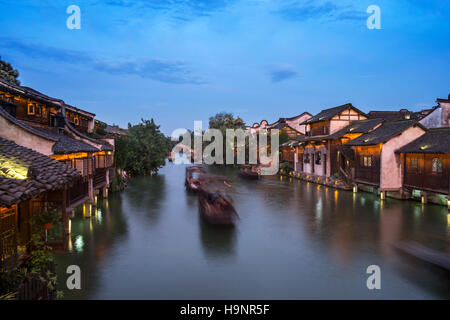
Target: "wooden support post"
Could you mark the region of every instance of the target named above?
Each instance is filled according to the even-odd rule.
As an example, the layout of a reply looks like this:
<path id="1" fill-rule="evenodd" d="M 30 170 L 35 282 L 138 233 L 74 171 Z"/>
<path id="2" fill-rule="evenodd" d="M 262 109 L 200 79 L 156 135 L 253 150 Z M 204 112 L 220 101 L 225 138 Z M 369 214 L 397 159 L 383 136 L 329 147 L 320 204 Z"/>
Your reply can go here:
<path id="1" fill-rule="evenodd" d="M 107 198 L 108 196 L 108 188 L 106 187 L 104 187 L 102 191 L 102 194 L 103 198 Z"/>
<path id="2" fill-rule="evenodd" d="M 295 148 L 294 151 L 294 172 L 297 172 L 297 168 L 298 156 Z"/>
<path id="3" fill-rule="evenodd" d="M 423 191 L 422 190 L 421 197 L 421 203 L 424 204 L 428 203 L 428 197 L 427 192 Z"/>

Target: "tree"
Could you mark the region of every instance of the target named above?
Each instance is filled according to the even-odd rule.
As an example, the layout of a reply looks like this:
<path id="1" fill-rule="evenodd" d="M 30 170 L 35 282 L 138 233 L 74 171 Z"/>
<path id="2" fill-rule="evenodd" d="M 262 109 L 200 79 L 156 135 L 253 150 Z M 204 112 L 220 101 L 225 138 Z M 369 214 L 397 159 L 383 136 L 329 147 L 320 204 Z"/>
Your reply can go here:
<path id="1" fill-rule="evenodd" d="M 149 120 L 142 119 L 140 124 L 132 126 L 129 123 L 128 137 L 117 137 L 115 140 L 115 162 L 118 167 L 126 171 L 129 175 L 134 176 L 145 175 L 154 173 L 165 164 L 165 159 L 169 151 L 169 140 L 160 132 L 158 124 L 157 126 L 153 119 Z"/>
<path id="2" fill-rule="evenodd" d="M 244 129 L 245 125 L 244 121 L 239 117 L 235 118 L 234 118 L 232 113 L 220 112 L 222 113 L 218 113 L 214 116 L 209 118 L 209 128 L 212 129 L 217 129 L 221 130 L 223 135 L 225 136 L 226 131 L 224 130 L 229 129 L 236 129 L 240 128 Z"/>
<path id="3" fill-rule="evenodd" d="M 221 131 L 223 138 L 223 157 L 226 157 L 227 146 L 226 135 L 226 129 L 245 129 L 245 123 L 240 117 L 234 118 L 232 113 L 221 112 L 216 114 L 215 116 L 209 118 L 209 129 L 217 129 Z M 248 141 L 246 138 L 246 145 Z M 236 143 L 236 138 L 235 141 Z"/>
<path id="4" fill-rule="evenodd" d="M 20 81 L 18 79 L 19 75 L 19 71 L 13 68 L 10 63 L 2 60 L 0 56 L 0 78 L 1 78 L 11 83 L 16 85 L 20 85 Z"/>

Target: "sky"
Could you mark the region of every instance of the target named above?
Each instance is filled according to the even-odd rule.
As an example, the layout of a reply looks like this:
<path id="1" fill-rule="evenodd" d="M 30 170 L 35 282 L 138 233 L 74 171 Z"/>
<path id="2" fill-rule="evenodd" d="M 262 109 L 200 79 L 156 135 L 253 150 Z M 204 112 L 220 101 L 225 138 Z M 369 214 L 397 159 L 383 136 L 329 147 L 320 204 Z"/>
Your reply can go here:
<path id="1" fill-rule="evenodd" d="M 314 115 L 323 109 L 350 103 L 363 111 L 407 108 L 414 111 L 436 105 L 436 98 L 446 98 L 450 92 L 450 0 L 362 0 L 358 1 L 342 0 L 133 0 L 42 0 L 0 1 L 0 56 L 19 70 L 21 83 L 80 108 L 95 113 L 97 119 L 125 127 L 128 123 L 137 124 L 140 120 L 153 118 L 164 133 L 169 134 L 176 128 L 193 128 L 193 120 L 203 120 L 205 130 L 210 116 L 223 111 L 239 116 L 249 125 L 264 119 L 272 123 L 281 117 L 291 117 L 307 111 Z M 81 13 L 81 29 L 69 29 L 65 23 L 70 16 L 66 9 L 71 5 L 78 5 Z M 380 7 L 381 29 L 368 29 L 366 22 L 371 14 L 366 11 L 371 4 Z"/>

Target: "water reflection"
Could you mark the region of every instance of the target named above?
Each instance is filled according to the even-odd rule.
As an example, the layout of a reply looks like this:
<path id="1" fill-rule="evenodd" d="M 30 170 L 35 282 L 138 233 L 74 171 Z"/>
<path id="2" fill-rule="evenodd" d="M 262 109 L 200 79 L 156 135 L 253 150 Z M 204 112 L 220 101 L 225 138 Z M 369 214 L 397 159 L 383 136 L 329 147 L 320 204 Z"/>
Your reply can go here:
<path id="1" fill-rule="evenodd" d="M 212 226 L 199 217 L 198 222 L 199 220 L 200 237 L 204 254 L 209 259 L 221 260 L 230 258 L 234 256 L 236 252 L 236 227 L 229 227 L 231 226 L 224 227 L 216 226 Z"/>
<path id="2" fill-rule="evenodd" d="M 169 298 L 197 299 L 232 298 L 239 299 L 356 298 L 360 299 L 383 298 L 450 298 L 448 278 L 429 266 L 424 265 L 399 252 L 393 245 L 402 241 L 415 241 L 435 249 L 449 252 L 450 218 L 446 207 L 392 199 L 381 200 L 377 194 L 347 192 L 296 180 L 267 177 L 257 181 L 243 180 L 234 168 L 216 166 L 207 168 L 210 172 L 228 176 L 234 188 L 232 198 L 240 217 L 235 228 L 229 229 L 214 228 L 200 218 L 196 194 L 187 193 L 184 187 L 185 166 L 166 165 L 157 176 L 132 179 L 127 189 L 121 194 L 111 194 L 109 198 L 100 202 L 92 217 L 83 219 L 80 211 L 74 220 L 69 245 L 70 253 L 58 256 L 58 276 L 66 280 L 65 267 L 71 264 L 80 265 L 83 274 L 82 291 L 65 291 L 66 298 L 137 298 L 146 299 Z M 366 268 L 372 264 L 380 265 L 383 275 L 383 289 L 375 295 L 364 287 L 367 279 Z"/>

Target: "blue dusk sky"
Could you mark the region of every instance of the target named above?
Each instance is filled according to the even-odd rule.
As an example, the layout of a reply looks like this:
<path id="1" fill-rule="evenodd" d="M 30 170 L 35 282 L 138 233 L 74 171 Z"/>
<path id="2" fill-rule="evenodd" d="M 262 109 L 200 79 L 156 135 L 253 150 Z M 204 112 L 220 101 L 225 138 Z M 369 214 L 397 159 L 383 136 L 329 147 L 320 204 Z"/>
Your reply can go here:
<path id="1" fill-rule="evenodd" d="M 290 117 L 306 111 L 314 114 L 323 109 L 350 102 L 363 111 L 407 108 L 413 110 L 434 106 L 436 98 L 445 98 L 450 92 L 450 0 L 372 0 L 368 1 L 286 0 L 103 0 L 60 1 L 48 0 L 0 1 L 0 56 L 19 70 L 21 83 L 83 109 L 94 112 L 100 120 L 126 127 L 128 122 L 137 123 L 142 118 L 154 118 L 164 133 L 169 134 L 176 128 L 192 128 L 194 120 L 206 120 L 217 112 L 227 111 L 243 118 L 248 125 L 266 118 L 270 123 L 281 117 Z M 66 26 L 68 5 L 78 5 L 81 10 L 81 30 L 69 30 Z M 368 5 L 378 5 L 381 10 L 381 30 L 367 29 Z"/>

